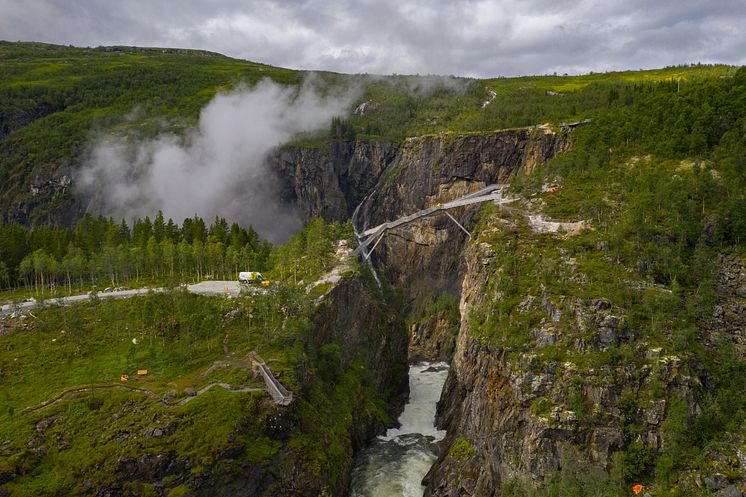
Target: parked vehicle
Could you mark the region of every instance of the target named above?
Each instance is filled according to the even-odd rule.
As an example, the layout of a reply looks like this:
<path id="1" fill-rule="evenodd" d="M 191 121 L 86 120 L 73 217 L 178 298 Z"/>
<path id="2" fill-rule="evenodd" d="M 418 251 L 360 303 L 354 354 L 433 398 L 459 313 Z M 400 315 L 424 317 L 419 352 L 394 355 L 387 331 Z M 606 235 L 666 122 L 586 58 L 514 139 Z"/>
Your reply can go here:
<path id="1" fill-rule="evenodd" d="M 266 287 L 270 285 L 271 281 L 258 272 L 239 272 L 239 276 L 238 279 L 239 283 L 246 285 L 260 285 Z"/>

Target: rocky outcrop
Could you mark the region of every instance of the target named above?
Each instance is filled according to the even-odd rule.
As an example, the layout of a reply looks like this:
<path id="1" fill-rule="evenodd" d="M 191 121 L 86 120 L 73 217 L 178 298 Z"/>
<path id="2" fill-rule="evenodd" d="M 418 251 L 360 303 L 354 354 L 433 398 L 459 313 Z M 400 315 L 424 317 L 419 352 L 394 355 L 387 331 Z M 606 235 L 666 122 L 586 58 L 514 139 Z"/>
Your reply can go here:
<path id="1" fill-rule="evenodd" d="M 409 361 L 430 360 L 436 360 L 449 361 L 452 355 L 455 347 L 455 341 L 458 330 L 458 323 L 454 323 L 447 312 L 442 311 L 426 317 L 409 325 Z"/>
<path id="2" fill-rule="evenodd" d="M 22 185 L 9 180 L 8 184 L 9 188 L 0 194 L 0 205 L 2 209 L 1 220 L 6 223 L 17 223 L 26 225 L 45 224 L 71 226 L 84 212 L 81 202 L 73 195 L 72 174 L 70 166 L 60 166 L 37 170 L 31 174 L 18 176 L 25 177 L 25 181 Z"/>
<path id="3" fill-rule="evenodd" d="M 378 391 L 391 393 L 392 414 L 398 412 L 403 405 L 408 389 L 407 335 L 403 320 L 394 310 L 384 305 L 359 278 L 344 280 L 329 293 L 326 301 L 315 315 L 312 338 L 317 348 L 333 343 L 340 347 L 342 367 L 350 367 L 355 363 L 362 365 L 372 376 Z M 384 425 L 372 419 L 353 419 L 354 432 L 352 438 L 354 451 L 361 448 L 364 443 L 385 429 Z"/>
<path id="4" fill-rule="evenodd" d="M 446 201 L 488 184 L 505 181 L 521 169 L 529 170 L 570 147 L 570 140 L 566 132 L 556 134 L 546 129 L 525 128 L 474 135 L 458 135 L 446 134 L 409 138 L 400 145 L 388 142 L 334 140 L 321 147 L 283 147 L 269 158 L 269 163 L 285 182 L 284 197 L 296 202 L 306 218 L 321 216 L 329 220 L 344 220 L 350 217 L 359 203 L 365 199 L 359 218 L 359 227 L 363 229 L 428 206 L 437 201 Z"/>
<path id="5" fill-rule="evenodd" d="M 498 131 L 481 135 L 456 136 L 448 134 L 407 139 L 402 145 L 395 159 L 383 173 L 373 191 L 361 205 L 357 228 L 365 229 L 443 202 L 452 200 L 490 184 L 506 182 L 520 171 L 531 169 L 570 147 L 570 139 L 566 133 L 556 134 L 541 128 Z M 412 302 L 445 292 L 457 298 L 464 269 L 461 254 L 467 237 L 459 227 L 444 215 L 427 218 L 388 233 L 373 254 L 374 261 L 391 283 L 402 288 Z M 477 205 L 452 210 L 451 214 L 463 225 L 470 227 L 483 206 Z"/>
<path id="6" fill-rule="evenodd" d="M 708 345 L 715 345 L 720 342 L 731 343 L 742 359 L 746 359 L 746 265 L 741 258 L 734 256 L 720 256 L 717 261 L 717 283 L 716 288 L 719 299 L 712 316 L 705 324 L 704 329 L 708 332 L 704 338 Z"/>
<path id="7" fill-rule="evenodd" d="M 361 228 L 366 228 L 437 203 L 450 200 L 489 184 L 505 182 L 520 170 L 528 171 L 570 147 L 568 134 L 558 134 L 542 129 L 517 129 L 474 135 L 456 135 L 446 134 L 409 138 L 403 143 L 396 157 L 378 182 L 374 192 L 364 203 L 360 218 Z"/>
<path id="8" fill-rule="evenodd" d="M 318 148 L 298 147 L 286 147 L 279 150 L 268 159 L 273 170 L 277 172 L 284 184 L 284 199 L 295 202 L 306 219 L 320 216 L 329 221 L 342 221 L 348 219 L 362 199 L 375 184 L 381 174 L 395 157 L 397 148 L 395 143 L 375 141 L 348 141 L 336 140 Z"/>
<path id="9" fill-rule="evenodd" d="M 625 311 L 606 299 L 584 299 L 572 296 L 524 295 L 517 312 L 540 316 L 528 331 L 529 348 L 507 346 L 486 336 L 479 315 L 494 307 L 502 294 L 484 290 L 499 276 L 499 269 L 491 262 L 500 248 L 484 242 L 470 245 L 466 255 L 466 275 L 463 282 L 460 306 L 462 320 L 450 371 L 438 409 L 438 424 L 449 431 L 442 455 L 426 477 L 427 496 L 500 496 L 504 485 L 516 481 L 539 488 L 561 467 L 563 452 L 571 448 L 594 467 L 610 469 L 613 454 L 636 442 L 652 453 L 659 453 L 664 446 L 663 425 L 674 400 L 683 404 L 687 418 L 694 419 L 702 410 L 702 398 L 709 374 L 688 358 L 648 344 L 628 321 Z M 743 298 L 737 295 L 745 280 L 742 261 L 733 258 L 719 259 L 719 300 L 711 328 L 703 327 L 702 333 L 737 344 L 743 343 Z M 735 490 L 746 481 L 746 473 L 737 456 L 743 443 L 736 434 L 733 443 L 722 443 L 714 449 L 714 468 L 731 476 L 715 487 L 698 473 L 680 479 L 681 487 L 724 489 L 735 482 Z M 629 360 L 614 360 L 604 354 L 623 346 L 630 351 Z M 453 448 L 458 443 L 470 443 L 474 456 L 463 459 Z M 600 357 L 597 362 L 577 359 L 582 358 Z"/>

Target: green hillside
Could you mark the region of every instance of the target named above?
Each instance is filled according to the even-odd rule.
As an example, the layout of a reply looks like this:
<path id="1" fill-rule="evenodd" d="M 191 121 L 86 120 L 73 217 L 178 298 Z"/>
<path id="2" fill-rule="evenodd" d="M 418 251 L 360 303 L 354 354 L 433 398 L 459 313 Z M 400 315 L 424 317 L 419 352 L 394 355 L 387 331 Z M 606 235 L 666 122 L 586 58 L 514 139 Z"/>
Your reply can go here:
<path id="1" fill-rule="evenodd" d="M 185 495 L 201 487 L 202 495 L 225 482 L 260 479 L 248 486 L 269 495 L 292 478 L 277 467 L 292 466 L 299 479 L 313 478 L 318 488 L 338 486 L 351 460 L 353 421 L 358 415 L 373 423 L 388 422 L 387 406 L 394 392 L 377 390 L 371 369 L 362 366 L 372 353 L 323 342 L 315 318 L 324 308 L 315 300 L 331 288 L 322 284 L 309 289 L 295 284 L 296 278 L 311 282 L 342 261 L 333 253 L 337 240 L 350 234 L 318 220 L 283 246 L 273 248 L 277 278 L 265 291 L 246 292 L 237 297 L 193 295 L 177 287 L 128 299 L 93 299 L 74 306 L 50 305 L 0 318 L 0 496 L 90 495 L 91 489 L 130 496 Z M 297 396 L 291 409 L 273 404 L 253 360 L 265 361 L 282 383 Z M 343 273 L 347 284 L 360 275 L 353 263 Z M 380 324 L 382 328 L 398 326 L 393 316 Z M 313 252 L 313 261 L 302 256 Z"/>
<path id="2" fill-rule="evenodd" d="M 700 65 L 588 75 L 477 79 L 423 76 L 376 76 L 294 71 L 192 50 L 121 47 L 82 48 L 1 42 L 0 55 L 0 297 L 9 301 L 79 293 L 107 286 L 172 286 L 208 278 L 234 279 L 238 269 L 258 269 L 279 283 L 267 292 L 235 299 L 199 297 L 176 290 L 120 301 L 97 300 L 67 308 L 47 307 L 0 320 L 0 489 L 23 495 L 84 495 L 103 488 L 123 496 L 210 495 L 207 483 L 260 476 L 268 496 L 281 484 L 304 495 L 342 495 L 353 453 L 385 423 L 400 391 L 392 378 L 406 369 L 405 319 L 411 332 L 447 327 L 438 360 L 457 358 L 442 407 L 451 419 L 440 468 L 455 464 L 457 492 L 461 476 L 493 486 L 486 495 L 527 496 L 621 495 L 639 482 L 654 490 L 652 495 L 736 497 L 720 490 L 745 483 L 744 446 L 746 367 L 744 242 L 746 233 L 746 67 Z M 346 112 L 325 128 L 299 133 L 281 152 L 295 158 L 289 173 L 315 211 L 369 195 L 360 212 L 371 223 L 411 215 L 410 197 L 430 205 L 482 182 L 510 180 L 511 206 L 454 211 L 473 237 L 434 219 L 412 238 L 387 236 L 373 258 L 384 284 L 378 284 L 347 255 L 354 244 L 351 225 L 314 219 L 285 245 L 272 247 L 252 229 L 221 219 L 166 220 L 159 212 L 130 223 L 85 214 L 69 183 L 94 137 L 105 132 L 129 140 L 191 130 L 204 107 L 218 92 L 255 84 L 265 77 L 285 86 L 311 81 L 327 97 L 357 91 Z M 297 396 L 290 421 L 254 387 L 262 385 L 247 365 L 251 353 L 262 354 Z M 526 461 L 492 443 L 500 433 L 529 452 Z M 123 389 L 118 377 L 144 368 L 152 373 L 131 383 L 145 390 Z M 528 150 L 538 142 L 552 149 L 529 165 Z M 227 383 L 241 392 L 216 388 L 176 405 L 212 383 Z M 141 468 L 164 454 L 180 466 Z M 78 395 L 47 406 L 41 404 L 73 389 Z M 492 427 L 512 416 L 518 421 L 498 434 Z M 580 461 L 600 455 L 609 460 L 586 468 Z M 538 128 L 489 134 L 485 131 L 545 125 Z M 356 160 L 359 179 L 342 169 Z M 568 453 L 552 453 L 555 442 L 567 445 Z M 332 288 L 340 290 L 333 300 L 319 298 Z M 512 480 L 485 473 L 510 470 Z M 532 436 L 519 436 L 525 426 L 538 427 Z M 553 232 L 539 227 L 569 222 Z M 593 434 L 612 433 L 602 445 Z M 531 458 L 555 461 L 540 468 Z M 714 485 L 696 481 L 720 475 Z M 312 285 L 336 266 L 339 272 Z"/>
<path id="3" fill-rule="evenodd" d="M 240 84 L 251 86 L 264 77 L 289 86 L 301 83 L 308 73 L 234 59 L 204 51 L 124 47 L 77 48 L 44 44 L 0 42 L 0 199 L 6 222 L 72 224 L 78 216 L 71 187 L 54 185 L 54 177 L 71 174 L 80 163 L 93 134 L 104 131 L 139 138 L 167 131 L 180 133 L 195 123 L 201 109 L 218 91 L 231 89 Z M 629 106 L 648 93 L 674 87 L 678 89 L 704 79 L 731 76 L 736 68 L 724 66 L 693 66 L 647 71 L 569 76 L 545 76 L 481 80 L 419 76 L 375 76 L 314 73 L 318 90 L 331 96 L 351 88 L 361 88 L 347 119 L 339 120 L 333 128 L 298 137 L 298 143 L 319 147 L 332 137 L 401 141 L 404 137 L 446 131 L 471 132 L 581 119 L 607 108 Z M 370 110 L 362 115 L 352 115 L 355 106 L 368 101 Z M 48 186 L 32 195 L 32 178 Z M 490 90 L 495 92 L 491 103 L 482 108 Z"/>

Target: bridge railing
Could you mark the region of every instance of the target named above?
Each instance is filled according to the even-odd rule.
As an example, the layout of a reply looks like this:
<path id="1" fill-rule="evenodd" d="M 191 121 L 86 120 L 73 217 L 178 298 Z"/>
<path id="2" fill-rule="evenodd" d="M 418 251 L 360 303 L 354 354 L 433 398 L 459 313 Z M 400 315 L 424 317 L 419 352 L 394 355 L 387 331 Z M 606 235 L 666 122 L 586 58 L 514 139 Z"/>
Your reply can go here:
<path id="1" fill-rule="evenodd" d="M 421 210 L 414 213 L 397 219 L 393 221 L 386 222 L 372 228 L 367 229 L 360 234 L 361 240 L 358 247 L 355 249 L 354 254 L 359 254 L 365 251 L 370 244 L 375 242 L 376 246 L 388 230 L 393 229 L 410 223 L 441 211 L 445 211 L 449 209 L 491 201 L 501 204 L 511 202 L 516 199 L 503 197 L 503 190 L 506 185 L 494 184 L 468 194 L 460 198 Z M 366 258 L 373 252 L 373 248 L 366 254 Z M 466 231 L 457 221 L 456 222 L 462 230 Z"/>
<path id="2" fill-rule="evenodd" d="M 251 361 L 258 367 L 259 371 L 263 378 L 268 392 L 276 404 L 288 406 L 293 400 L 293 394 L 282 385 L 274 376 L 269 368 L 264 361 L 255 354 L 251 353 Z"/>

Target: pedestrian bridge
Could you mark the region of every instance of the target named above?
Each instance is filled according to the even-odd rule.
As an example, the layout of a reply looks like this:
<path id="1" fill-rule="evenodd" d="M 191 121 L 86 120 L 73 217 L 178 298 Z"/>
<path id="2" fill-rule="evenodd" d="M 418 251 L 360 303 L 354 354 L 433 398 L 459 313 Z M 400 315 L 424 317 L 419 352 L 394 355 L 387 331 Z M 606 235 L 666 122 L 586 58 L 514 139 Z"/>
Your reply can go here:
<path id="1" fill-rule="evenodd" d="M 509 203 L 515 201 L 515 197 L 505 197 L 504 192 L 508 185 L 503 184 L 493 184 L 454 200 L 444 203 L 439 203 L 433 206 L 389 222 L 384 223 L 364 231 L 359 236 L 359 245 L 353 253 L 358 254 L 362 253 L 367 260 L 388 231 L 392 229 L 398 228 L 435 214 L 443 212 L 462 230 L 470 237 L 471 233 L 454 218 L 447 210 L 491 201 L 498 205 Z M 372 244 L 372 248 L 368 249 Z"/>
<path id="2" fill-rule="evenodd" d="M 293 394 L 289 391 L 276 379 L 267 365 L 257 354 L 253 353 L 250 355 L 252 363 L 258 370 L 263 378 L 268 392 L 275 403 L 284 406 L 289 405 L 293 400 Z"/>

